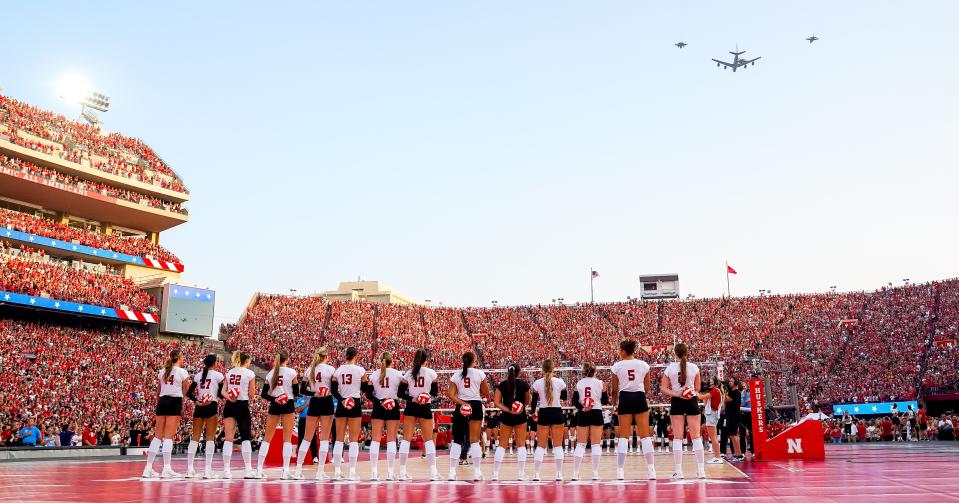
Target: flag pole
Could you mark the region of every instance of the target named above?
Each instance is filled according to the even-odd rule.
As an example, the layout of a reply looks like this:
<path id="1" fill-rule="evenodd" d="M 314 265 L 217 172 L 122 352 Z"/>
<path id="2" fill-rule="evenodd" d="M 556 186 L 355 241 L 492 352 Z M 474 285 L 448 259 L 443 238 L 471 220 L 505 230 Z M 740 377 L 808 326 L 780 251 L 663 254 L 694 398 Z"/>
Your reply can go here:
<path id="1" fill-rule="evenodd" d="M 731 298 L 730 287 L 729 270 L 728 261 L 725 262 L 726 267 L 726 271 L 727 289 L 727 298 Z"/>
<path id="2" fill-rule="evenodd" d="M 593 268 L 591 267 L 589 272 L 590 278 L 590 294 L 591 304 L 594 303 L 594 281 L 595 277 Z"/>

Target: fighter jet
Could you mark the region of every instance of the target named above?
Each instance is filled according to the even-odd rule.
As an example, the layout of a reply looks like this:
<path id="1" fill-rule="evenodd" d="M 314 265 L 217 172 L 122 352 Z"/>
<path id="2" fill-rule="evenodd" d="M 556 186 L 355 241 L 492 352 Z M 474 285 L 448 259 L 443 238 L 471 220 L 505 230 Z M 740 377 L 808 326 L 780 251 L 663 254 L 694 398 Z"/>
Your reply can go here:
<path id="1" fill-rule="evenodd" d="M 811 44 L 816 41 L 820 39 L 814 35 L 811 36 L 805 39 L 806 40 Z"/>
<path id="2" fill-rule="evenodd" d="M 681 49 L 688 45 L 684 42 L 681 41 L 677 43 L 676 42 L 675 46 Z"/>
<path id="3" fill-rule="evenodd" d="M 735 56 L 732 63 L 724 62 L 713 58 L 712 61 L 716 62 L 718 67 L 722 66 L 725 70 L 731 68 L 734 72 L 741 67 L 745 68 L 746 66 L 751 64 L 754 66 L 756 60 L 760 59 L 762 57 L 758 57 L 751 59 L 740 59 L 740 56 L 747 51 L 738 51 L 738 47 L 736 52 L 730 51 L 729 53 Z"/>

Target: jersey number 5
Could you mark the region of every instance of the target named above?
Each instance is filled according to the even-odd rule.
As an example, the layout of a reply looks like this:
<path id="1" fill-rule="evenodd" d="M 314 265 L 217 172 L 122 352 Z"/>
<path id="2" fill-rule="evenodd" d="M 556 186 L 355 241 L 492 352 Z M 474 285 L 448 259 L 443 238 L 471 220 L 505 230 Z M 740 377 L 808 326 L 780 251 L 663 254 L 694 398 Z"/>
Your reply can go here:
<path id="1" fill-rule="evenodd" d="M 635 371 L 633 370 L 628 370 L 627 373 L 629 382 L 630 381 L 634 381 L 635 379 Z"/>

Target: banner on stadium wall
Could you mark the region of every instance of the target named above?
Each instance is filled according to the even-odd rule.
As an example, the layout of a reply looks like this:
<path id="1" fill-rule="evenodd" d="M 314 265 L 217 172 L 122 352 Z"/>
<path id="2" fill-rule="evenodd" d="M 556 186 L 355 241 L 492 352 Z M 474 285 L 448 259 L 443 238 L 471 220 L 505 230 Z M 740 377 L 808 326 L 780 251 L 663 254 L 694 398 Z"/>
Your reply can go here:
<path id="1" fill-rule="evenodd" d="M 833 414 L 840 417 L 844 412 L 848 411 L 850 415 L 863 415 L 886 414 L 891 414 L 893 405 L 895 404 L 898 412 L 903 413 L 908 411 L 911 404 L 913 411 L 918 411 L 918 405 L 917 401 L 900 401 L 896 402 L 864 403 L 833 405 Z"/>
<path id="2" fill-rule="evenodd" d="M 39 176 L 27 173 L 2 166 L 0 166 L 0 174 L 20 179 L 40 185 L 46 186 L 63 191 L 115 204 L 118 200 L 114 197 L 105 195 L 98 192 L 81 188 Z"/>
<path id="3" fill-rule="evenodd" d="M 35 296 L 31 296 L 17 293 L 0 291 L 0 303 L 4 303 L 20 305 L 66 313 L 144 322 L 149 323 L 157 323 L 157 316 L 153 314 L 116 309 L 100 306 L 72 302 Z"/>
<path id="4" fill-rule="evenodd" d="M 4 228 L 0 228 L 0 237 L 9 239 L 32 245 L 63 250 L 82 255 L 99 258 L 118 261 L 136 265 L 179 272 L 183 272 L 184 268 L 182 265 L 153 259 L 148 257 L 140 257 L 121 253 L 109 250 L 82 245 L 68 241 L 64 241 Z"/>
<path id="5" fill-rule="evenodd" d="M 749 380 L 749 388 L 752 424 L 752 431 L 754 452 L 758 452 L 766 441 L 768 436 L 765 412 L 766 399 L 763 379 L 758 378 L 753 378 Z"/>

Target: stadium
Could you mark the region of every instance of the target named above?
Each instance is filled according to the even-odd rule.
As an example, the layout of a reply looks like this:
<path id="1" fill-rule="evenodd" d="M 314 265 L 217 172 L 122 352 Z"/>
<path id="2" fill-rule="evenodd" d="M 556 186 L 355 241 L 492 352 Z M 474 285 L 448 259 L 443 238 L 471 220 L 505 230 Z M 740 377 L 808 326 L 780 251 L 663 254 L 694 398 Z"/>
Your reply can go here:
<path id="1" fill-rule="evenodd" d="M 67 78 L 56 93 L 34 89 L 26 78 L 0 90 L 0 497 L 12 501 L 98 501 L 228 497 L 248 500 L 334 498 L 405 499 L 710 499 L 886 501 L 906 497 L 953 499 L 959 488 L 953 468 L 959 459 L 959 288 L 950 238 L 929 233 L 877 238 L 858 235 L 887 231 L 855 210 L 837 210 L 780 243 L 779 221 L 762 221 L 765 204 L 740 220 L 783 252 L 765 270 L 799 270 L 756 294 L 738 287 L 748 265 L 720 257 L 709 272 L 674 245 L 686 231 L 708 240 L 714 223 L 658 234 L 643 222 L 667 218 L 684 187 L 651 183 L 640 191 L 661 193 L 664 208 L 602 213 L 604 195 L 593 196 L 589 220 L 548 226 L 568 213 L 539 214 L 537 189 L 562 198 L 590 182 L 578 179 L 563 189 L 539 179 L 518 197 L 522 238 L 500 210 L 451 223 L 443 213 L 502 195 L 477 178 L 463 179 L 425 215 L 413 186 L 441 187 L 445 173 L 374 171 L 359 154 L 343 155 L 343 168 L 312 167 L 326 139 L 356 131 L 309 130 L 289 118 L 247 106 L 244 120 L 291 126 L 279 137 L 290 156 L 224 117 L 184 108 L 188 123 L 210 120 L 208 137 L 190 125 L 185 136 L 163 136 L 163 148 L 138 135 L 163 128 L 132 112 L 117 117 L 119 132 L 107 129 L 121 105 L 98 89 Z M 595 220 L 609 220 L 643 239 L 628 255 L 679 272 L 662 274 L 645 265 L 615 280 L 589 264 L 570 294 L 556 295 L 552 257 L 590 233 Z M 802 241 L 818 239 L 821 247 L 865 262 L 881 241 L 921 271 L 922 280 L 887 281 L 903 269 L 868 270 L 852 289 L 804 282 L 814 268 L 786 262 Z M 927 196 L 938 205 L 871 210 L 891 223 L 900 214 L 949 234 L 951 198 Z M 363 263 L 401 289 L 373 280 L 339 281 Z M 476 167 L 464 159 L 461 169 L 523 184 L 523 174 Z M 256 173 L 222 169 L 240 150 Z M 595 295 L 607 280 L 620 282 L 628 296 Z M 625 238 L 604 237 L 589 246 L 630 248 Z M 283 169 L 291 173 L 278 194 L 266 180 Z M 393 143 L 373 127 L 367 148 Z M 203 160 L 190 160 L 182 143 L 197 143 Z M 775 209 L 784 221 L 802 219 L 792 209 Z M 539 239 L 558 245 L 547 250 L 522 246 Z M 425 295 L 458 297 L 456 303 L 425 300 Z M 254 100 L 287 99 L 266 91 Z M 409 155 L 431 155 L 417 143 Z M 491 293 L 513 301 L 482 301 Z M 194 176 L 204 189 L 190 193 Z M 256 207 L 240 216 L 238 204 Z"/>

